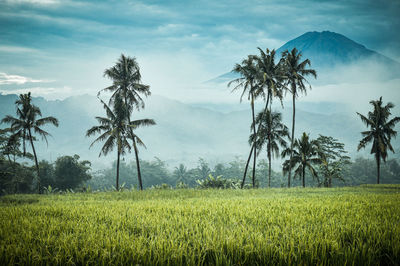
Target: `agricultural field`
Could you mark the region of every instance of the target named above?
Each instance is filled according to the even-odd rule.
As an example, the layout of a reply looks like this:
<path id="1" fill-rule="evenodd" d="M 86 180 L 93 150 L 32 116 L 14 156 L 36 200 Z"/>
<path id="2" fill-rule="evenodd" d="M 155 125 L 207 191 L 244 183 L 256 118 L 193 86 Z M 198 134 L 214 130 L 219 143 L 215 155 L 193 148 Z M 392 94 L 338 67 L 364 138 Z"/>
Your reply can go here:
<path id="1" fill-rule="evenodd" d="M 9 195 L 0 198 L 0 265 L 18 264 L 41 265 L 47 264 L 70 265 L 127 265 L 288 265 L 308 264 L 339 265 L 398 265 L 400 261 L 400 185 L 371 185 L 369 186 L 324 189 L 314 188 L 227 190 L 157 190 L 89 193 L 76 193 L 41 195 Z"/>

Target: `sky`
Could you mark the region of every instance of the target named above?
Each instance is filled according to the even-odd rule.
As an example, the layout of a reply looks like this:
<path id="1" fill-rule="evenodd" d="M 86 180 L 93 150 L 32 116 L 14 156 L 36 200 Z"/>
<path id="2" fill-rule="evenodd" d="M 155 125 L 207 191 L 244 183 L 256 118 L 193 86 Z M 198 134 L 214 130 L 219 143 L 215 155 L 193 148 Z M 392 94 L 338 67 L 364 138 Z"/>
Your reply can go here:
<path id="1" fill-rule="evenodd" d="M 94 94 L 111 83 L 102 75 L 105 69 L 111 67 L 122 53 L 136 58 L 141 68 L 143 82 L 150 85 L 153 93 L 186 102 L 229 102 L 238 101 L 238 95 L 231 94 L 226 86 L 216 88 L 204 85 L 204 81 L 214 78 L 231 70 L 235 63 L 239 62 L 249 54 L 256 52 L 256 47 L 269 48 L 278 48 L 286 42 L 306 32 L 327 30 L 343 34 L 349 38 L 393 59 L 400 61 L 400 17 L 400 1 L 371 1 L 367 0 L 333 1 L 314 1 L 310 0 L 290 1 L 221 1 L 209 0 L 187 1 L 91 1 L 56 0 L 0 0 L 0 93 L 18 93 L 30 91 L 36 96 L 42 96 L 48 99 L 62 99 L 71 95 Z M 321 89 L 309 98 L 317 101 L 332 97 Z M 398 87 L 399 81 L 388 81 L 389 88 Z M 347 86 L 340 86 L 342 90 L 347 91 Z M 361 91 L 364 85 L 358 84 Z"/>

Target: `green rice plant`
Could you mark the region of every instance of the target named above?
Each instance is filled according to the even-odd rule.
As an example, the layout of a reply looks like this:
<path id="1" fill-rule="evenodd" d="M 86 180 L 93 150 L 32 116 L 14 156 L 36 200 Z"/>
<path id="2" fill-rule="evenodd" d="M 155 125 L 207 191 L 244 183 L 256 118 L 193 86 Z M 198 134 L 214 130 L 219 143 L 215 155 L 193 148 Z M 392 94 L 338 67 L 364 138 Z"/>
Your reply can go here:
<path id="1" fill-rule="evenodd" d="M 8 195 L 0 198 L 0 265 L 40 265 L 47 264 L 70 265 L 222 265 L 396 265 L 400 260 L 400 185 L 376 185 L 372 186 L 337 188 L 298 188 L 237 190 L 195 189 L 159 189 L 140 191 L 53 194 L 45 195 Z"/>

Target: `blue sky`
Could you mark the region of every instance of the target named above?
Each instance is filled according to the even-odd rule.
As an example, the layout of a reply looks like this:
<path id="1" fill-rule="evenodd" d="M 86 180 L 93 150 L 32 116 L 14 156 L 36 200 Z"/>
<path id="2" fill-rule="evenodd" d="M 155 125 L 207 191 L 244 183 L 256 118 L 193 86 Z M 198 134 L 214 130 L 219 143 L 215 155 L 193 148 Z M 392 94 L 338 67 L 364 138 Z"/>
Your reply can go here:
<path id="1" fill-rule="evenodd" d="M 94 94 L 110 82 L 101 76 L 104 69 L 112 66 L 121 53 L 136 57 L 140 65 L 144 82 L 150 85 L 154 93 L 186 101 L 206 101 L 209 96 L 207 90 L 201 87 L 202 82 L 229 71 L 233 66 L 248 54 L 256 52 L 256 47 L 278 48 L 286 42 L 308 31 L 319 31 L 328 30 L 340 33 L 372 49 L 397 60 L 400 60 L 400 36 L 397 31 L 400 27 L 400 1 L 242 1 L 98 1 L 46 0 L 0 0 L 0 92 L 20 92 L 28 90 L 48 98 L 59 98 L 86 93 Z M 214 97 L 225 97 L 226 91 L 220 90 Z"/>

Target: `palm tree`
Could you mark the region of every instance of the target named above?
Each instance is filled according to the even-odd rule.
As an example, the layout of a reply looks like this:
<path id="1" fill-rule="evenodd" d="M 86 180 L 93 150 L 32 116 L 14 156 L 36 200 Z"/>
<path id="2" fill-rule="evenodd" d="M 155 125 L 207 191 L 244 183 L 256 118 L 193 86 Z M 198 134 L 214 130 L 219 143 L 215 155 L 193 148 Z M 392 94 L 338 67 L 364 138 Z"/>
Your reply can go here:
<path id="1" fill-rule="evenodd" d="M 313 166 L 315 164 L 319 164 L 321 161 L 318 155 L 319 148 L 317 140 L 310 140 L 309 135 L 304 132 L 301 138 L 294 141 L 293 150 L 288 148 L 282 151 L 282 157 L 286 157 L 292 153 L 291 159 L 285 161 L 283 165 L 283 173 L 285 174 L 291 169 L 296 167 L 294 177 L 300 176 L 302 180 L 302 186 L 305 187 L 305 170 L 308 169 L 313 177 L 318 177 L 317 172 Z"/>
<path id="2" fill-rule="evenodd" d="M 382 96 L 380 99 L 375 101 L 370 101 L 370 103 L 373 107 L 373 111 L 368 112 L 367 117 L 357 112 L 360 117 L 362 121 L 370 130 L 361 132 L 363 137 L 358 146 L 357 150 L 359 151 L 360 149 L 365 147 L 368 143 L 372 142 L 371 154 L 375 154 L 375 157 L 377 165 L 377 184 L 381 183 L 380 182 L 380 162 L 382 158 L 385 163 L 388 154 L 387 153 L 388 149 L 394 153 L 394 150 L 390 142 L 392 137 L 396 137 L 397 133 L 394 129 L 395 125 L 400 121 L 400 117 L 395 117 L 388 121 L 391 112 L 390 110 L 395 106 L 390 102 L 383 107 Z"/>
<path id="3" fill-rule="evenodd" d="M 15 103 L 17 107 L 17 117 L 13 117 L 9 115 L 2 119 L 2 123 L 6 123 L 10 124 L 10 128 L 13 133 L 12 136 L 21 138 L 23 143 L 23 154 L 26 155 L 26 139 L 30 142 L 34 157 L 35 164 L 37 173 L 38 193 L 42 192 L 41 191 L 40 181 L 40 173 L 38 161 L 36 152 L 34 144 L 35 137 L 33 134 L 37 134 L 48 143 L 47 140 L 47 136 L 51 136 L 50 134 L 41 128 L 43 126 L 47 124 L 52 124 L 57 127 L 59 124 L 57 119 L 51 116 L 48 117 L 38 118 L 43 116 L 40 109 L 32 103 L 31 93 L 30 92 L 26 94 L 21 94 Z"/>
<path id="4" fill-rule="evenodd" d="M 127 106 L 128 124 L 130 121 L 130 116 L 134 107 L 139 110 L 145 106 L 142 95 L 146 97 L 151 94 L 149 89 L 150 87 L 141 83 L 141 75 L 139 66 L 135 58 L 128 57 L 122 54 L 121 56 L 113 67 L 105 70 L 104 76 L 112 80 L 113 84 L 101 91 L 108 91 L 113 93 L 109 101 L 110 105 L 116 98 L 117 94 L 121 95 L 125 105 Z M 142 144 L 134 135 L 131 127 L 129 130 L 135 154 L 137 168 L 139 187 L 143 191 L 143 187 L 141 175 L 137 144 Z"/>
<path id="5" fill-rule="evenodd" d="M 116 190 L 119 191 L 119 172 L 120 156 L 125 154 L 126 150 L 130 151 L 131 147 L 128 140 L 132 137 L 136 138 L 139 144 L 144 145 L 140 138 L 134 134 L 130 134 L 130 129 L 135 129 L 139 127 L 154 124 L 154 121 L 150 119 L 145 119 L 132 121 L 128 121 L 127 117 L 128 110 L 120 95 L 117 93 L 112 110 L 105 102 L 101 101 L 106 112 L 107 117 L 96 117 L 96 119 L 100 125 L 94 126 L 87 131 L 86 136 L 88 137 L 97 134 L 101 135 L 91 143 L 91 148 L 96 142 L 105 141 L 105 142 L 99 154 L 99 158 L 102 154 L 106 155 L 113 150 L 115 145 L 117 148 L 117 161 L 116 184 Z"/>
<path id="6" fill-rule="evenodd" d="M 229 82 L 228 85 L 229 88 L 232 84 L 236 84 L 232 91 L 235 91 L 241 89 L 242 93 L 240 97 L 240 101 L 242 101 L 243 96 L 247 93 L 250 101 L 252 113 L 253 129 L 253 134 L 256 134 L 255 121 L 254 101 L 258 96 L 262 95 L 263 92 L 257 84 L 257 67 L 255 63 L 254 56 L 249 55 L 248 58 L 243 60 L 241 64 L 236 64 L 232 71 L 240 74 L 240 77 Z M 254 154 L 252 180 L 253 189 L 255 186 L 255 179 L 256 157 L 256 148 L 253 144 L 252 150 Z M 247 161 L 247 162 L 243 179 L 245 180 L 250 159 L 251 159 L 251 151 Z M 243 180 L 242 187 L 244 182 Z"/>
<path id="7" fill-rule="evenodd" d="M 266 106 L 265 110 L 267 110 L 268 104 L 271 108 L 273 97 L 277 97 L 282 103 L 283 96 L 282 89 L 282 81 L 284 77 L 282 71 L 282 65 L 281 61 L 276 65 L 275 60 L 276 50 L 270 50 L 267 48 L 265 52 L 260 48 L 258 47 L 260 54 L 259 56 L 253 56 L 257 63 L 257 75 L 259 86 L 266 102 Z"/>
<path id="8" fill-rule="evenodd" d="M 256 122 L 259 126 L 259 130 L 257 131 L 257 135 L 251 134 L 249 138 L 249 143 L 253 143 L 256 142 L 256 146 L 259 154 L 263 147 L 266 145 L 268 161 L 269 166 L 268 179 L 268 187 L 270 187 L 271 177 L 271 157 L 279 157 L 279 146 L 286 148 L 287 144 L 285 138 L 289 138 L 289 131 L 287 127 L 282 122 L 282 118 L 281 113 L 277 112 L 271 112 L 267 110 L 264 115 L 264 111 L 259 113 L 256 118 Z M 255 136 L 257 136 L 257 140 L 255 140 Z"/>
<path id="9" fill-rule="evenodd" d="M 173 174 L 176 179 L 176 183 L 184 183 L 188 180 L 186 180 L 188 174 L 187 167 L 182 164 L 182 163 L 178 166 L 180 167 L 175 167 Z"/>
<path id="10" fill-rule="evenodd" d="M 299 94 L 299 92 L 306 93 L 307 89 L 304 83 L 308 83 L 305 77 L 309 75 L 317 77 L 316 70 L 305 68 L 312 65 L 309 59 L 307 59 L 301 62 L 301 58 L 302 54 L 295 47 L 290 52 L 286 50 L 282 53 L 283 65 L 283 70 L 286 82 L 286 86 L 290 86 L 290 88 L 286 87 L 286 88 L 292 95 L 293 110 L 292 123 L 291 145 L 290 152 L 290 160 L 292 159 L 293 155 L 294 136 L 295 126 L 295 101 Z M 292 164 L 289 164 L 288 173 L 288 187 L 290 187 L 291 171 Z M 311 85 L 309 87 L 311 90 Z"/>

